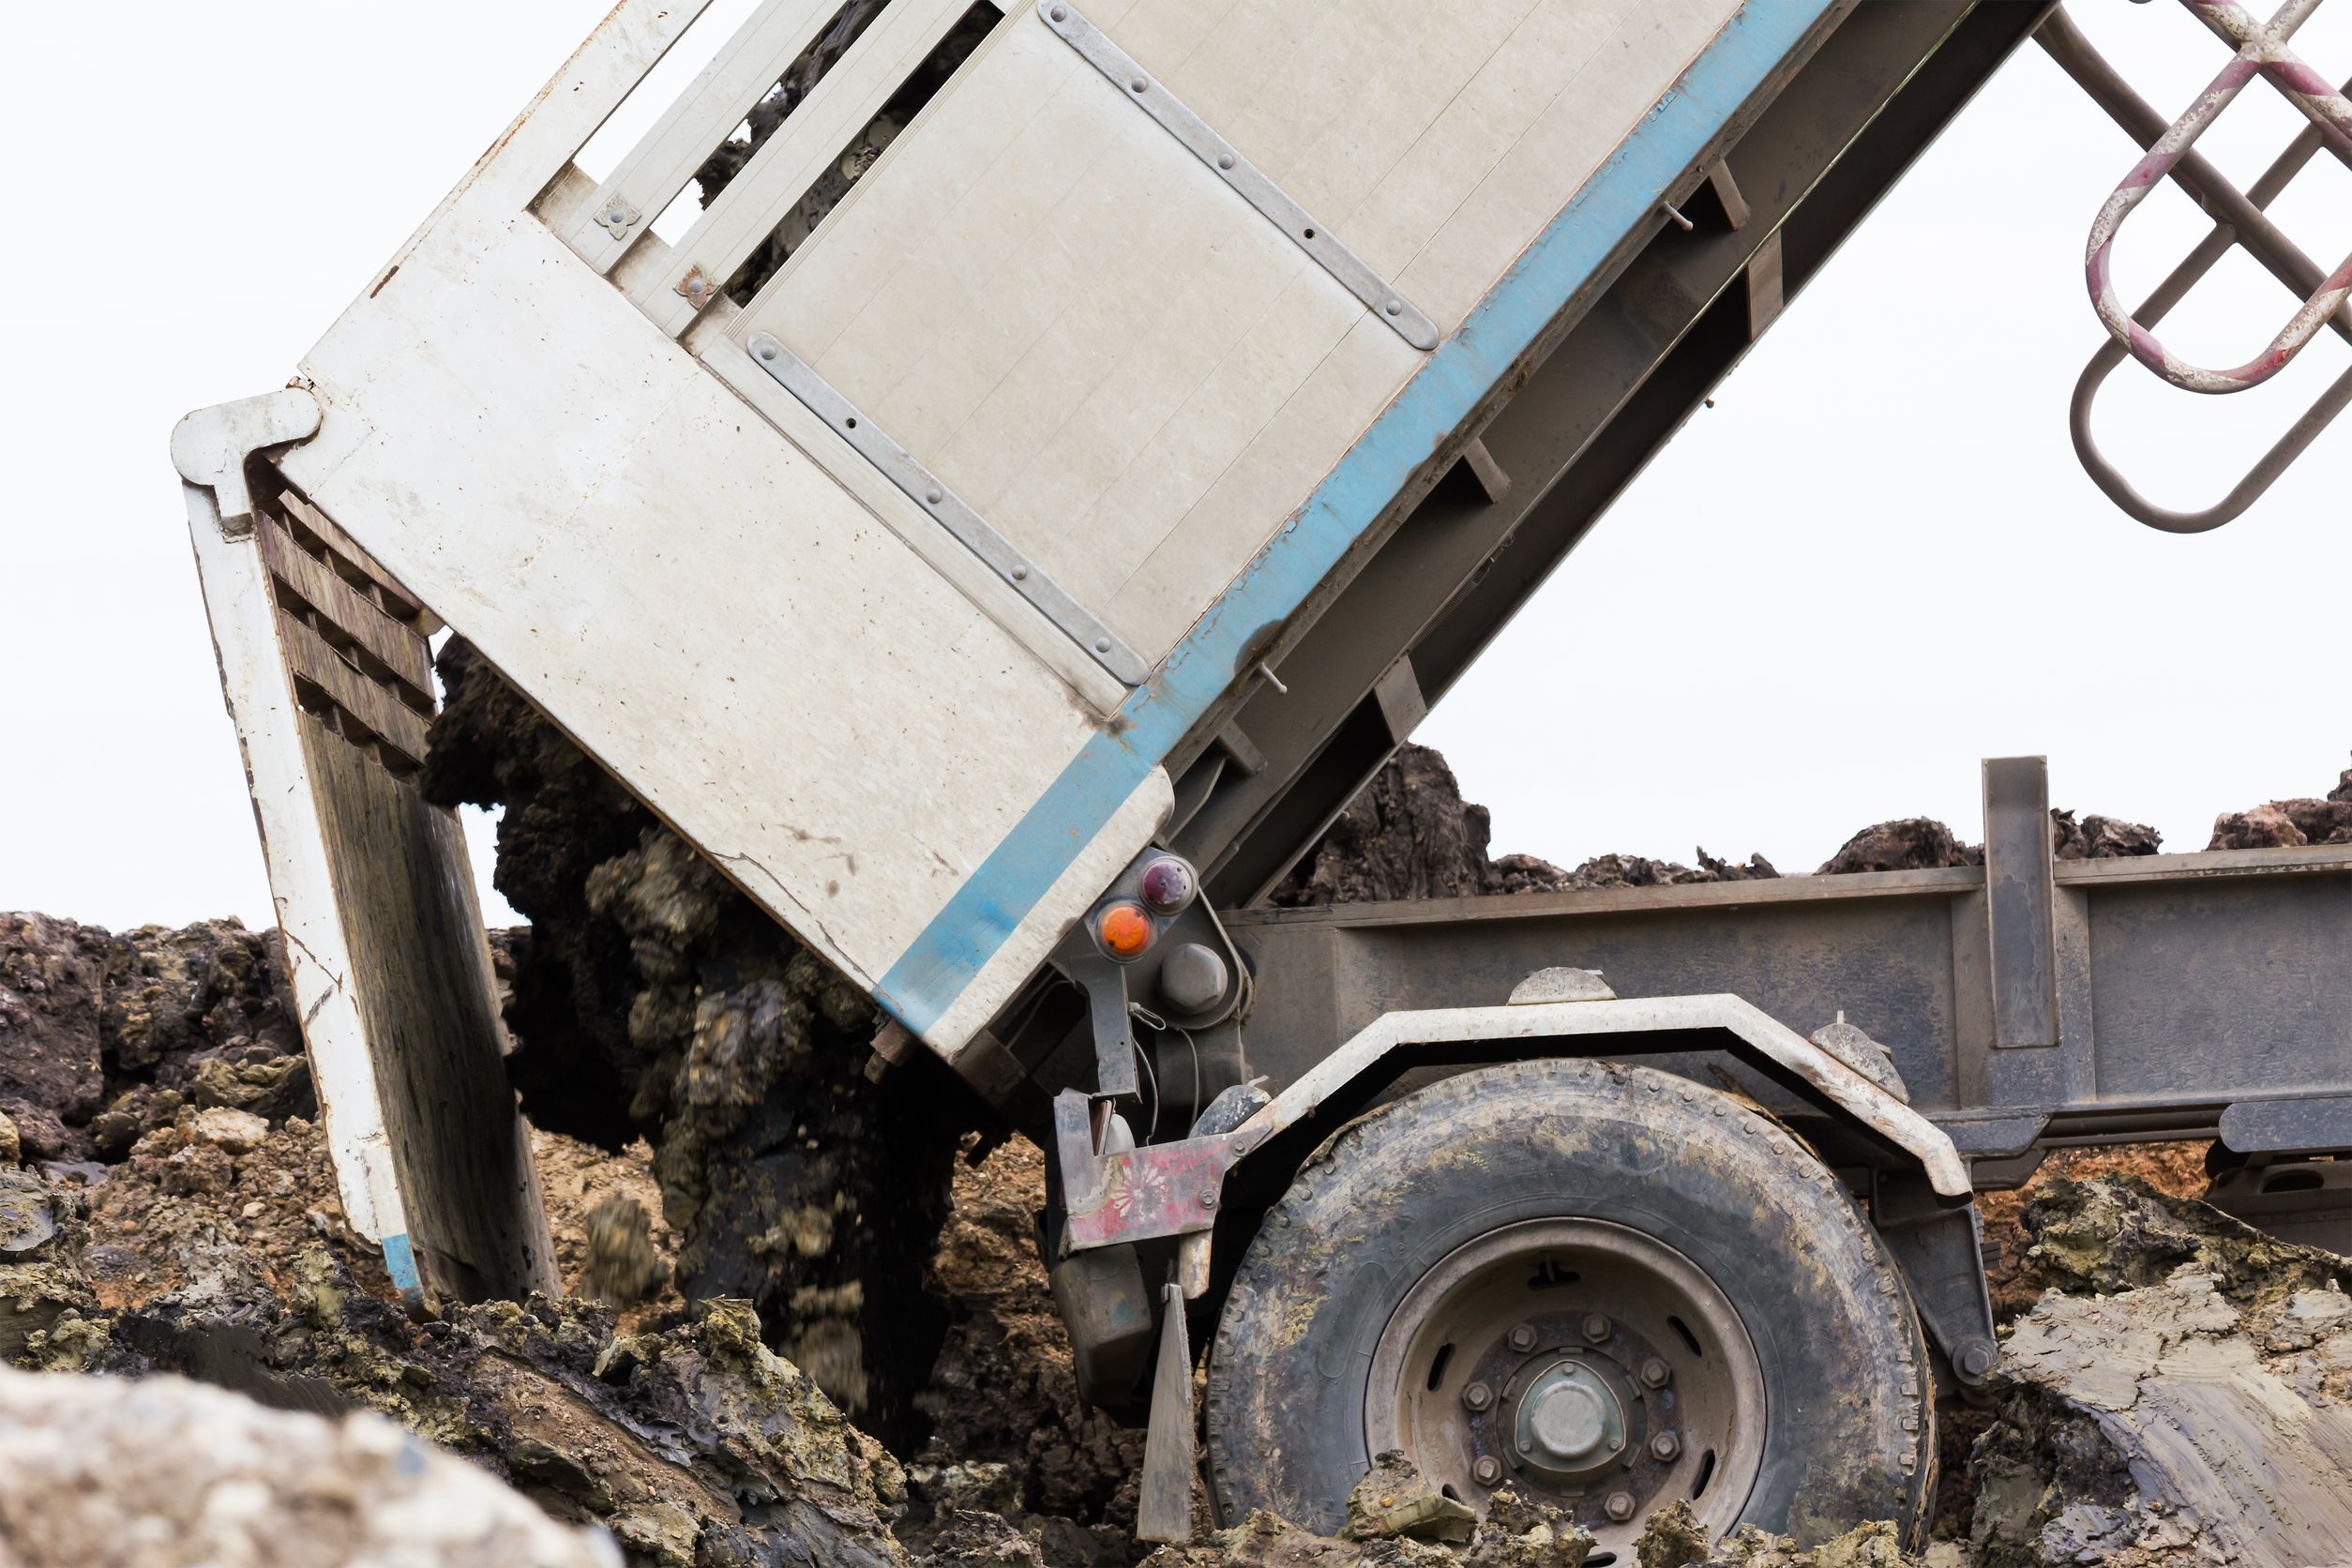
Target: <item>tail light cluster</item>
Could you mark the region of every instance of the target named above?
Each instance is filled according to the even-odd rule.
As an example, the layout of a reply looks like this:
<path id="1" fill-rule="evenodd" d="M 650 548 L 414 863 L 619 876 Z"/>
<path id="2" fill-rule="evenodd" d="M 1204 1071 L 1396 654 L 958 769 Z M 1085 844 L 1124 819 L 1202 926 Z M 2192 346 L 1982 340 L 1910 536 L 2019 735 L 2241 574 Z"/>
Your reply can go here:
<path id="1" fill-rule="evenodd" d="M 1106 956 L 1123 964 L 1142 956 L 1157 939 L 1167 923 L 1191 904 L 1198 893 L 1198 876 L 1191 865 L 1178 855 L 1163 854 L 1146 864 L 1135 884 L 1138 897 L 1114 898 L 1097 907 L 1090 920 L 1096 944 Z"/>

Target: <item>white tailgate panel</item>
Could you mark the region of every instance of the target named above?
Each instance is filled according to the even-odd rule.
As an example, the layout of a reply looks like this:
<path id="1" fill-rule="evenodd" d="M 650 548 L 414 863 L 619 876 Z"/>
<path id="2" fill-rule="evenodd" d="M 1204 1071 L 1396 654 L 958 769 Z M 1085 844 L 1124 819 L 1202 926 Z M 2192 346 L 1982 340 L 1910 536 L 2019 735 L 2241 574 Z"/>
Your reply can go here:
<path id="1" fill-rule="evenodd" d="M 305 361 L 326 410 L 321 436 L 288 456 L 285 470 L 407 586 L 476 643 L 565 730 L 851 977 L 869 988 L 1095 731 L 1096 721 L 1071 691 L 869 512 L 529 216 L 475 213 L 461 201 Z M 372 439 L 379 403 L 398 444 Z M 1124 824 L 1138 848 L 1153 824 Z"/>
<path id="2" fill-rule="evenodd" d="M 1424 362 L 1414 350 L 1027 8 L 1017 13 L 753 304 L 732 333 L 772 332 L 1146 657 L 1162 657 Z M 1733 0 L 1101 0 L 1078 8 L 1449 333 L 1739 8 Z"/>

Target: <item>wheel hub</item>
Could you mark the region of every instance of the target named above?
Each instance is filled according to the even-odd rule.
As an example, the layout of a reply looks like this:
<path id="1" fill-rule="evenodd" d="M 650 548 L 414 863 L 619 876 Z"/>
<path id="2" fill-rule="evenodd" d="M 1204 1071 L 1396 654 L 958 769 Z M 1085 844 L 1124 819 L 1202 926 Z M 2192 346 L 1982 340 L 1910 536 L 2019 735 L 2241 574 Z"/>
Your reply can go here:
<path id="1" fill-rule="evenodd" d="M 1580 1353 L 1572 1352 L 1537 1371 L 1521 1399 L 1508 1443 L 1515 1465 L 1570 1485 L 1617 1462 L 1628 1445 L 1626 1404 L 1601 1368 L 1587 1364 Z"/>
<path id="2" fill-rule="evenodd" d="M 1406 1295 L 1377 1348 L 1367 1394 L 1366 1435 L 1374 1452 L 1402 1448 L 1435 1485 L 1480 1510 L 1496 1487 L 1515 1484 L 1562 1507 L 1611 1551 L 1629 1547 L 1638 1515 L 1680 1497 L 1691 1500 L 1703 1526 L 1717 1534 L 1734 1524 L 1762 1459 L 1763 1397 L 1760 1371 L 1744 1329 L 1718 1289 L 1680 1253 L 1655 1239 L 1608 1222 L 1562 1217 L 1507 1225 L 1448 1254 Z"/>

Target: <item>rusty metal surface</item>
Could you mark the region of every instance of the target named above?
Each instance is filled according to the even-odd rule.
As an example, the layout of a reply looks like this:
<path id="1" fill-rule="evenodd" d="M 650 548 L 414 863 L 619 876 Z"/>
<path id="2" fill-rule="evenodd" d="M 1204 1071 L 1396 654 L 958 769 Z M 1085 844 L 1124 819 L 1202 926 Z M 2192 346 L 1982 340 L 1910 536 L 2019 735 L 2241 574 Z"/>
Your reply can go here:
<path id="1" fill-rule="evenodd" d="M 2227 394 L 2263 384 L 2295 358 L 2352 294 L 2352 254 L 2326 277 L 2265 349 L 2242 364 L 2223 369 L 2197 366 L 2171 354 L 2127 309 L 2114 289 L 2111 249 L 2124 222 L 2243 89 L 2258 76 L 2266 80 L 2310 119 L 2327 148 L 2352 163 L 2352 101 L 2295 53 L 2287 41 L 2317 8 L 2321 0 L 2290 0 L 2265 24 L 2231 0 L 2181 0 L 2193 15 L 2237 50 L 2235 55 L 2188 110 L 2160 136 L 2103 204 L 2092 224 L 2086 250 L 2086 277 L 2094 307 L 2112 336 L 2138 359 L 2173 384 L 2200 393 Z"/>
<path id="2" fill-rule="evenodd" d="M 1106 1149 L 1096 1107 L 1081 1090 L 1064 1089 L 1055 1099 L 1055 1168 L 1061 1181 L 1067 1217 L 1062 1249 L 1065 1254 L 1209 1229 L 1215 1223 L 1225 1175 L 1243 1151 L 1259 1142 L 1260 1133 L 1244 1131 L 1125 1149 Z"/>

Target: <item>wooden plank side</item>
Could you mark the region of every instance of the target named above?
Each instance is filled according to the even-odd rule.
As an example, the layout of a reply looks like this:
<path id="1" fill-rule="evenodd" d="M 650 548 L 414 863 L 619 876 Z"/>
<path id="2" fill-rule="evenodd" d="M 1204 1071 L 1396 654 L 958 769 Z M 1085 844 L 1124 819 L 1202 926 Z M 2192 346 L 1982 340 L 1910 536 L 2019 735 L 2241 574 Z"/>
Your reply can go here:
<path id="1" fill-rule="evenodd" d="M 425 641 L 293 542 L 275 519 L 264 511 L 255 520 L 264 563 L 287 590 L 341 629 L 409 688 L 411 705 L 429 708 L 432 692 L 430 651 Z"/>
<path id="2" fill-rule="evenodd" d="M 562 232 L 567 244 L 598 273 L 609 273 L 687 184 L 713 150 L 736 129 L 838 8 L 836 0 L 767 0 L 727 41 L 693 83 L 598 187 L 592 201 Z M 616 204 L 638 215 L 637 221 L 618 234 L 598 219 Z"/>
<path id="3" fill-rule="evenodd" d="M 844 973 L 869 988 L 1096 731 L 1098 716 L 834 481 L 536 223 L 460 209 L 420 252 L 417 266 L 440 285 L 350 313 L 306 364 L 327 405 L 320 438 L 287 454 L 287 475 L 457 627 L 565 731 Z M 451 406 L 497 410 L 496 419 L 430 417 Z"/>
<path id="4" fill-rule="evenodd" d="M 338 573 L 350 579 L 345 569 L 359 574 L 393 618 L 408 622 L 420 636 L 430 636 L 439 626 L 421 603 L 328 518 L 292 490 L 279 493 L 277 503 L 291 523 L 315 536 L 324 548 L 339 559 Z"/>
<path id="5" fill-rule="evenodd" d="M 385 1135 L 401 1191 L 413 1244 L 425 1256 L 430 1279 L 469 1300 L 520 1300 L 532 1290 L 560 1292 L 562 1288 L 526 1137 L 504 1067 L 505 1041 L 489 951 L 460 823 L 309 714 L 297 721 L 351 966 L 345 977 L 358 1006 Z"/>
<path id="6" fill-rule="evenodd" d="M 282 608 L 279 611 L 279 634 L 290 667 L 297 677 L 320 688 L 337 708 L 349 715 L 378 739 L 390 746 L 413 764 L 421 764 L 427 751 L 428 721 L 342 658 L 317 633 Z"/>
<path id="7" fill-rule="evenodd" d="M 635 297 L 645 313 L 672 337 L 684 333 L 699 309 L 678 291 L 695 269 L 721 286 L 774 228 L 781 214 L 809 189 L 970 8 L 970 0 L 895 0 L 875 21 L 781 125 L 675 247 L 666 266 L 640 286 Z"/>

